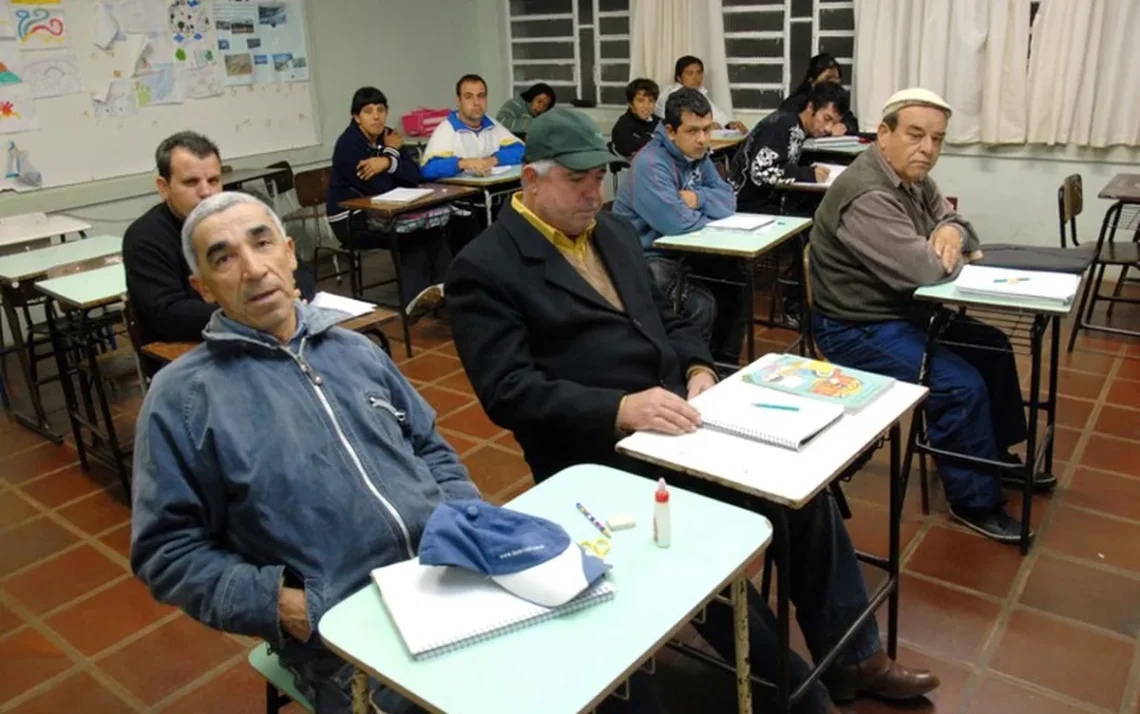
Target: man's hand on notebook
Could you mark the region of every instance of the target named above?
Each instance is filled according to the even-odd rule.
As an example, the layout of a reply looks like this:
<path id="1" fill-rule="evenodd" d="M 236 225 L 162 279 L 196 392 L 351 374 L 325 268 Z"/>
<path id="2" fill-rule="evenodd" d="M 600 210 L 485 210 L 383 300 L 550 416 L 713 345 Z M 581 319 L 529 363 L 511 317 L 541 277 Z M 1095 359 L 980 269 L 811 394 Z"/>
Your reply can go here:
<path id="1" fill-rule="evenodd" d="M 295 639 L 301 642 L 308 642 L 311 634 L 307 611 L 307 602 L 304 590 L 287 587 L 282 587 L 279 594 L 278 613 L 280 623 L 285 632 Z"/>
<path id="2" fill-rule="evenodd" d="M 644 391 L 628 395 L 621 404 L 618 415 L 618 427 L 625 432 L 642 431 L 653 431 L 674 435 L 693 432 L 700 426 L 701 421 L 699 412 L 680 397 L 660 387 L 655 387 Z"/>

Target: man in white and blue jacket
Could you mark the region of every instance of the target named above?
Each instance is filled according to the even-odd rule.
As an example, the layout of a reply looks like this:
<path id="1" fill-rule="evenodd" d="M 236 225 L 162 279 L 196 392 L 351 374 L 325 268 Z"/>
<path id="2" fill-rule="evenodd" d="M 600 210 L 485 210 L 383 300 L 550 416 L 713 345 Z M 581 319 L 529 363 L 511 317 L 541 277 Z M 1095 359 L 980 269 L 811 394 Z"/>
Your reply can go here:
<path id="1" fill-rule="evenodd" d="M 681 312 L 698 326 L 709 341 L 716 361 L 736 364 L 739 360 L 745 325 L 743 290 L 739 287 L 718 282 L 689 281 L 687 294 L 678 297 L 677 262 L 653 246 L 653 241 L 664 235 L 677 235 L 696 231 L 714 220 L 732 215 L 736 210 L 736 198 L 730 185 L 719 176 L 708 149 L 713 122 L 713 110 L 707 98 L 699 91 L 683 87 L 671 93 L 666 102 L 664 121 L 657 126 L 650 140 L 631 162 L 629 175 L 616 194 L 613 210 L 633 222 L 658 287 L 672 300 L 681 303 Z M 722 259 L 691 260 L 695 273 L 738 280 L 738 268 Z"/>
<path id="2" fill-rule="evenodd" d="M 194 618 L 216 629 L 265 639 L 297 678 L 297 685 L 321 714 L 350 712 L 352 667 L 326 649 L 316 631 L 321 615 L 369 582 L 370 569 L 414 557 L 424 526 L 438 503 L 480 497 L 454 451 L 435 430 L 434 413 L 383 352 L 365 337 L 334 325 L 346 315 L 295 302 L 292 272 L 297 259 L 278 218 L 256 198 L 240 193 L 218 193 L 199 204 L 184 222 L 181 239 L 193 286 L 206 300 L 220 305 L 203 333 L 205 342 L 158 373 L 138 415 L 134 457 L 131 562 L 134 572 L 161 602 L 179 606 Z M 373 700 L 386 713 L 419 711 L 411 703 L 373 681 Z"/>
<path id="3" fill-rule="evenodd" d="M 425 180 L 433 180 L 455 176 L 462 172 L 487 176 L 494 166 L 507 166 L 520 164 L 525 147 L 523 142 L 502 125 L 487 115 L 487 85 L 479 75 L 467 74 L 456 83 L 457 109 L 435 128 L 424 151 L 421 173 Z"/>

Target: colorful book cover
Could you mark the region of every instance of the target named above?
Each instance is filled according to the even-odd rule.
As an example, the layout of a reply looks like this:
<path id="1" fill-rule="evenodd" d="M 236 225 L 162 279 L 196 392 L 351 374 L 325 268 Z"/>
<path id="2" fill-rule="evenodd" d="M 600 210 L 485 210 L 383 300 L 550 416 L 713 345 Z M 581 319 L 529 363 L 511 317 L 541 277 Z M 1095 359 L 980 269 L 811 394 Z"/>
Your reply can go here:
<path id="1" fill-rule="evenodd" d="M 857 412 L 875 399 L 894 382 L 892 378 L 795 355 L 784 354 L 772 362 L 744 375 L 744 380 L 755 385 L 774 389 L 787 393 L 831 403 L 840 403 L 849 412 Z"/>

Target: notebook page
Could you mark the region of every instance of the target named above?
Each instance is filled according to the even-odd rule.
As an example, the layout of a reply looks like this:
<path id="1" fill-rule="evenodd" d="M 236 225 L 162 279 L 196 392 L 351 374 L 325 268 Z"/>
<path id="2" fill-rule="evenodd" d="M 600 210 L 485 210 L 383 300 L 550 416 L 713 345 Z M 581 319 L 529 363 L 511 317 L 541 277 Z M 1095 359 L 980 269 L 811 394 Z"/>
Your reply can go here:
<path id="1" fill-rule="evenodd" d="M 372 202 L 403 203 L 408 203 L 425 197 L 433 193 L 433 189 L 427 188 L 411 188 L 399 187 L 382 194 L 372 197 Z"/>
<path id="2" fill-rule="evenodd" d="M 730 390 L 712 390 L 697 397 L 692 403 L 701 413 L 704 421 L 711 427 L 731 432 L 739 436 L 796 449 L 842 416 L 845 412 L 841 405 L 818 402 L 772 390 L 743 389 L 739 388 Z"/>
<path id="3" fill-rule="evenodd" d="M 767 215 L 740 212 L 724 218 L 716 220 L 706 224 L 707 228 L 750 231 L 765 227 L 774 223 L 775 219 Z"/>
<path id="4" fill-rule="evenodd" d="M 322 291 L 316 294 L 311 302 L 312 306 L 335 310 L 346 313 L 353 317 L 357 317 L 371 312 L 376 308 L 374 304 Z"/>
<path id="5" fill-rule="evenodd" d="M 955 289 L 963 292 L 1036 298 L 1067 303 L 1072 301 L 1080 285 L 1080 275 L 1042 271 L 1030 271 L 978 265 L 965 265 L 954 283 Z"/>

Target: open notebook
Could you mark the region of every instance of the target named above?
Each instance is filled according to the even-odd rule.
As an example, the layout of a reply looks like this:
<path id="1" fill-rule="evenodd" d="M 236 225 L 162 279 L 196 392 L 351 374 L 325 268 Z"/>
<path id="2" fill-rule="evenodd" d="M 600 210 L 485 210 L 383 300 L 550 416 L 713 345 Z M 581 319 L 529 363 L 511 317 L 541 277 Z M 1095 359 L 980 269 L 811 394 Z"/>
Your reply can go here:
<path id="1" fill-rule="evenodd" d="M 409 203 L 423 198 L 432 194 L 434 189 L 428 188 L 415 188 L 399 187 L 390 190 L 382 194 L 372 197 L 372 202 L 383 203 Z"/>
<path id="2" fill-rule="evenodd" d="M 1037 299 L 1067 305 L 1073 301 L 1080 284 L 1080 275 L 1041 271 L 1031 271 L 976 265 L 965 265 L 954 283 L 955 290 L 967 294 L 990 295 Z"/>
<path id="3" fill-rule="evenodd" d="M 738 212 L 730 216 L 709 222 L 705 227 L 716 229 L 744 231 L 751 231 L 766 227 L 775 222 L 775 217 L 764 214 Z"/>
<path id="4" fill-rule="evenodd" d="M 744 438 L 798 451 L 821 432 L 843 416 L 844 408 L 839 404 L 823 403 L 770 390 L 737 389 L 727 390 L 711 390 L 696 397 L 691 403 L 701 414 L 703 426 Z"/>
<path id="5" fill-rule="evenodd" d="M 455 567 L 422 565 L 417 558 L 373 570 L 371 574 L 378 587 L 391 618 L 413 658 L 418 660 L 435 656 L 595 605 L 613 598 L 615 590 L 611 582 L 603 578 L 570 602 L 556 608 L 548 608 L 528 602 L 510 593 L 485 576 Z"/>
<path id="6" fill-rule="evenodd" d="M 848 168 L 844 165 L 816 162 L 811 165 L 825 168 L 830 171 L 825 181 L 820 182 L 800 181 L 795 181 L 792 185 L 805 187 L 824 186 L 829 186 Z"/>

